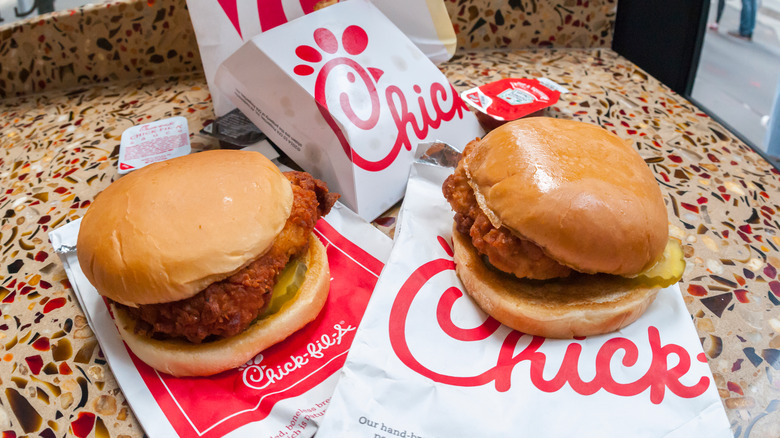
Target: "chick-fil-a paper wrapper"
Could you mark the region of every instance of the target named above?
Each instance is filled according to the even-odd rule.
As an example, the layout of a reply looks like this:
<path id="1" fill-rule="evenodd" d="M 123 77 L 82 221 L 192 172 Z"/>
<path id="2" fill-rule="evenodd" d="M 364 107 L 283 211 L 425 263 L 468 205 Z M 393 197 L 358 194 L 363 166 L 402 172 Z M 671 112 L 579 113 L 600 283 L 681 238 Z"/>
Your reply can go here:
<path id="1" fill-rule="evenodd" d="M 413 166 L 396 233 L 395 244 L 359 328 L 317 438 L 442 437 L 559 437 L 563 436 L 606 437 L 730 437 L 729 424 L 699 340 L 677 285 L 661 290 L 653 304 L 639 320 L 616 333 L 572 340 L 556 340 L 526 335 L 503 326 L 482 312 L 466 294 L 455 272 L 451 239 L 452 212 L 441 191 L 442 182 L 454 169 L 418 163 Z"/>
<path id="2" fill-rule="evenodd" d="M 403 195 L 415 147 L 421 142 L 439 140 L 461 147 L 484 133 L 477 120 L 444 75 L 395 25 L 368 0 L 349 0 L 306 15 L 255 36 L 224 61 L 216 74 L 216 83 L 238 108 L 268 136 L 270 140 L 306 171 L 327 182 L 329 187 L 342 195 L 341 201 L 366 220 L 373 220 L 397 202 Z"/>
<path id="3" fill-rule="evenodd" d="M 201 437 L 239 436 L 286 437 L 310 437 L 314 435 L 336 383 L 336 374 L 343 364 L 373 288 L 392 244 L 390 239 L 338 202 L 328 216 L 317 223 L 314 233 L 326 246 L 331 276 L 330 292 L 324 308 L 316 319 L 282 342 L 260 353 L 241 367 L 208 377 L 178 378 L 156 371 L 136 358 L 121 340 L 105 302 L 85 277 L 78 263 L 76 245 L 80 219 L 50 232 L 50 240 L 62 259 L 67 275 L 90 325 L 126 398 L 148 436 L 153 438 L 174 436 Z"/>

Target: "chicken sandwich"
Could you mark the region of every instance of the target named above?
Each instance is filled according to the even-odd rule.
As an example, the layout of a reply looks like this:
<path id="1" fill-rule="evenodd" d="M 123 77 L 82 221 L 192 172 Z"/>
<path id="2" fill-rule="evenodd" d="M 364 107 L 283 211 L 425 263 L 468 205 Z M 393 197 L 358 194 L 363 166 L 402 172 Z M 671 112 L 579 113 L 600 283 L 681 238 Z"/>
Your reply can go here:
<path id="1" fill-rule="evenodd" d="M 653 301 L 659 289 L 677 282 L 685 267 L 679 242 L 669 239 L 667 214 L 661 191 L 652 173 L 633 147 L 612 133 L 592 124 L 545 117 L 532 117 L 508 123 L 467 145 L 454 173 L 444 183 L 443 192 L 455 212 L 453 232 L 456 270 L 467 291 L 483 310 L 507 326 L 529 334 L 560 338 L 592 335 L 616 330 L 636 320 Z"/>
<path id="2" fill-rule="evenodd" d="M 328 192 L 326 184 L 303 172 L 282 172 L 259 152 L 219 150 L 202 152 L 149 165 L 114 182 L 96 198 L 82 220 L 77 245 L 79 263 L 90 282 L 109 301 L 120 334 L 134 354 L 154 368 L 176 376 L 210 375 L 241 365 L 262 350 L 276 344 L 317 317 L 325 302 L 330 278 L 325 249 L 312 232 L 317 219 L 327 214 L 339 195 Z"/>

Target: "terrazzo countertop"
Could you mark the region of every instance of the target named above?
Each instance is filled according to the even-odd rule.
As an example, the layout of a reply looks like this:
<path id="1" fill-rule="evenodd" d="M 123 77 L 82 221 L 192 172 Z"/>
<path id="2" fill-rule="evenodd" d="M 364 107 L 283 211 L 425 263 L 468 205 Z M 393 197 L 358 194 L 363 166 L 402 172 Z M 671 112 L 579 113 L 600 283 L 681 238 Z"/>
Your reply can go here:
<path id="1" fill-rule="evenodd" d="M 680 288 L 697 329 L 736 437 L 780 437 L 780 224 L 780 172 L 712 119 L 611 50 L 594 48 L 463 51 L 441 68 L 459 90 L 503 77 L 547 77 L 571 90 L 547 114 L 599 124 L 632 142 L 658 178 L 668 208 L 671 234 L 683 242 L 687 265 Z M 119 76 L 89 83 L 77 81 L 62 89 L 46 88 L 46 93 L 14 96 L 23 86 L 15 87 L 0 104 L 0 374 L 0 430 L 3 438 L 24 436 L 135 437 L 144 434 L 117 385 L 46 235 L 49 230 L 82 216 L 97 193 L 118 177 L 116 164 L 121 133 L 134 124 L 179 115 L 187 118 L 195 151 L 217 146 L 196 133 L 215 116 L 204 79 L 184 50 L 173 55 L 175 72 L 130 80 Z M 396 209 L 374 222 L 385 233 L 393 235 Z"/>

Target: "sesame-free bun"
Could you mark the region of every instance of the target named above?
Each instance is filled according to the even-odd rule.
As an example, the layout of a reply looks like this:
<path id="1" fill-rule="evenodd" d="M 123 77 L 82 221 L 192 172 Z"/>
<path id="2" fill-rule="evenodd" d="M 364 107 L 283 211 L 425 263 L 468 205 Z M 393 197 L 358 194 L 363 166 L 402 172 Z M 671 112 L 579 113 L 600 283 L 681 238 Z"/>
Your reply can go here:
<path id="1" fill-rule="evenodd" d="M 667 213 L 660 189 L 649 167 L 629 143 L 598 126 L 576 121 L 544 117 L 531 117 L 517 120 L 500 126 L 475 143 L 471 154 L 464 158 L 467 176 L 482 209 L 496 228 L 503 225 L 519 237 L 534 242 L 551 258 L 580 272 L 632 276 L 651 266 L 661 255 L 668 239 Z"/>
<path id="2" fill-rule="evenodd" d="M 217 150 L 197 153 L 153 164 L 132 172 L 113 183 L 97 197 L 83 218 L 77 243 L 79 263 L 88 279 L 100 293 L 114 301 L 130 306 L 176 301 L 192 297 L 210 284 L 228 277 L 265 252 L 282 229 L 291 212 L 293 197 L 290 181 L 267 158 L 256 152 L 229 150 Z"/>
<path id="3" fill-rule="evenodd" d="M 258 352 L 278 343 L 316 318 L 326 301 L 330 282 L 330 275 L 325 247 L 314 235 L 310 234 L 309 250 L 301 260 L 307 265 L 306 275 L 296 297 L 284 305 L 281 310 L 265 318 L 260 319 L 238 335 L 210 342 L 196 344 L 181 340 L 156 340 L 135 332 L 135 320 L 119 307 L 112 304 L 112 310 L 121 336 L 136 356 L 157 370 L 176 376 L 202 376 L 211 375 L 237 367 L 254 357 Z"/>
<path id="4" fill-rule="evenodd" d="M 626 326 L 639 318 L 654 300 L 658 292 L 657 288 L 638 286 L 629 279 L 621 276 L 575 274 L 569 278 L 548 280 L 533 280 L 521 279 L 488 266 L 484 263 L 468 237 L 460 233 L 453 227 L 454 258 L 456 263 L 456 271 L 467 292 L 485 312 L 506 326 L 528 334 L 553 338 L 571 338 L 579 336 L 588 336 L 612 332 Z"/>

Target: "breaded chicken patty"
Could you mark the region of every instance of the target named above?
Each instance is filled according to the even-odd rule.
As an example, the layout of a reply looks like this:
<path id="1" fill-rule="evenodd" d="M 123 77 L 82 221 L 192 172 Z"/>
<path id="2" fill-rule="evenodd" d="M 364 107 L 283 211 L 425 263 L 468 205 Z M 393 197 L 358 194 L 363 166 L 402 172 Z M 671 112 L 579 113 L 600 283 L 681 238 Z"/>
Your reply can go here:
<path id="1" fill-rule="evenodd" d="M 478 204 L 473 191 L 468 182 L 462 158 L 454 173 L 445 180 L 441 190 L 455 212 L 454 219 L 458 232 L 471 237 L 474 247 L 495 267 L 505 272 L 511 273 L 520 278 L 545 279 L 569 276 L 571 268 L 560 264 L 546 255 L 541 247 L 530 241 L 518 237 L 505 227 L 495 228 Z M 471 153 L 473 141 L 464 148 L 463 156 L 467 157 Z"/>

